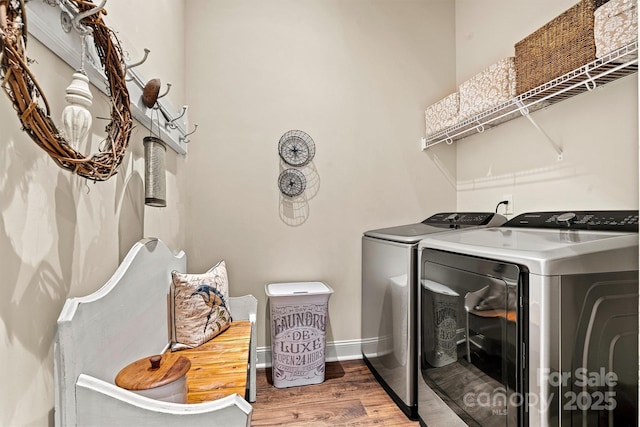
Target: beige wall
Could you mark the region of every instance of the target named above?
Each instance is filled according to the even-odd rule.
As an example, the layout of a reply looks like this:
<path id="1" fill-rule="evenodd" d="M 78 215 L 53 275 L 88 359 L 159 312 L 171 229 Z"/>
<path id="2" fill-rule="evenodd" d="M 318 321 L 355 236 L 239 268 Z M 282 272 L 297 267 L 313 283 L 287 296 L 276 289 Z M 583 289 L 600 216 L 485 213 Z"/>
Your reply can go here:
<path id="1" fill-rule="evenodd" d="M 0 98 L 0 231 L 0 264 L 3 274 L 3 294 L 0 300 L 0 360 L 2 384 L 0 388 L 0 426 L 53 426 L 53 343 L 56 320 L 66 298 L 90 293 L 100 287 L 110 276 L 133 243 L 144 236 L 159 236 L 172 247 L 183 247 L 182 201 L 175 175 L 185 161 L 172 153 L 168 154 L 168 189 L 169 207 L 164 210 L 144 207 L 144 165 L 142 157 L 142 137 L 149 132 L 138 123 L 132 134 L 129 151 L 118 174 L 106 182 L 94 184 L 62 170 L 20 130 L 19 121 L 8 99 L 2 94 Z M 107 22 L 135 45 L 123 42 L 123 47 L 137 60 L 134 50 L 148 46 L 154 51 L 142 74 L 169 80 L 175 83 L 172 98 L 177 105 L 184 103 L 183 32 L 183 2 L 171 0 L 147 0 L 143 1 L 109 0 Z M 56 124 L 64 106 L 64 92 L 73 71 L 31 36 L 27 55 L 37 61 L 31 68 L 47 96 Z M 93 87 L 94 100 L 93 115 L 105 117 L 110 114 L 105 98 Z M 92 142 L 94 148 L 103 137 L 104 121 L 94 118 Z"/>
<path id="2" fill-rule="evenodd" d="M 168 151 L 168 208 L 162 209 L 144 207 L 142 139 L 149 131 L 139 124 L 132 135 L 130 150 L 118 175 L 105 183 L 88 183 L 59 169 L 22 131 L 8 100 L 0 101 L 0 232 L 0 259 L 6 290 L 0 302 L 0 364 L 3 370 L 0 392 L 0 425 L 51 425 L 53 417 L 52 348 L 56 319 L 66 297 L 92 293 L 108 279 L 133 242 L 144 236 L 160 236 L 171 248 L 188 250 L 190 271 L 203 271 L 223 257 L 228 263 L 233 295 L 252 293 L 260 300 L 259 346 L 269 344 L 264 284 L 292 280 L 324 280 L 336 290 L 330 304 L 330 341 L 360 339 L 360 235 L 368 229 L 416 221 L 434 212 L 457 209 L 462 210 L 491 210 L 506 191 L 514 195 L 516 211 L 569 208 L 636 208 L 638 203 L 637 132 L 637 77 L 631 77 L 533 115 L 565 149 L 565 160 L 557 162 L 553 150 L 523 118 L 480 135 L 420 152 L 419 141 L 424 132 L 423 107 L 455 90 L 456 84 L 512 52 L 512 44 L 571 5 L 573 1 L 455 0 L 440 0 L 269 0 L 190 0 L 186 2 L 171 0 L 108 0 L 108 22 L 118 31 L 132 62 L 138 59 L 145 46 L 153 51 L 148 61 L 139 68 L 144 76 L 174 83 L 170 97 L 175 105 L 189 104 L 190 122 L 200 124 L 185 158 Z M 311 185 L 305 202 L 288 205 L 275 187 L 281 164 L 276 150 L 279 137 L 289 129 L 304 129 L 315 139 L 317 155 L 308 173 Z M 32 38 L 28 55 L 39 62 L 32 67 L 56 113 L 63 109 L 63 93 L 73 71 Z M 105 99 L 96 91 L 95 115 L 108 115 Z M 101 139 L 101 126 L 94 125 L 94 145 Z"/>
<path id="3" fill-rule="evenodd" d="M 455 146 L 421 153 L 419 142 L 424 133 L 424 107 L 429 99 L 443 96 L 455 85 L 453 3 L 449 1 L 395 0 L 325 0 L 321 1 L 273 0 L 223 0 L 214 2 L 190 0 L 186 13 L 187 96 L 192 104 L 192 120 L 201 126 L 190 145 L 186 168 L 188 195 L 187 249 L 193 271 L 204 271 L 221 258 L 227 259 L 232 294 L 253 293 L 259 300 L 258 346 L 269 344 L 264 285 L 271 282 L 324 280 L 336 291 L 329 302 L 331 327 L 327 341 L 360 339 L 360 236 L 367 229 L 418 221 L 437 211 L 455 209 L 455 192 L 448 179 L 439 171 L 438 163 L 453 166 Z M 317 153 L 308 177 L 312 183 L 307 202 L 288 207 L 275 184 L 281 168 L 277 150 L 279 138 L 290 129 L 303 129 L 314 138 Z"/>
<path id="4" fill-rule="evenodd" d="M 497 204 L 505 194 L 513 195 L 515 213 L 539 210 L 588 209 L 638 209 L 638 77 L 638 73 L 530 115 L 552 139 L 563 148 L 563 160 L 559 162 L 553 148 L 541 134 L 524 118 L 519 118 L 488 131 L 457 142 L 457 205 L 459 210 L 480 209 L 489 200 Z M 502 58 L 514 55 L 513 45 L 544 24 L 575 4 L 574 0 L 548 0 L 531 2 L 527 0 L 490 0 L 479 2 L 472 0 L 456 0 L 456 63 L 458 84 Z"/>

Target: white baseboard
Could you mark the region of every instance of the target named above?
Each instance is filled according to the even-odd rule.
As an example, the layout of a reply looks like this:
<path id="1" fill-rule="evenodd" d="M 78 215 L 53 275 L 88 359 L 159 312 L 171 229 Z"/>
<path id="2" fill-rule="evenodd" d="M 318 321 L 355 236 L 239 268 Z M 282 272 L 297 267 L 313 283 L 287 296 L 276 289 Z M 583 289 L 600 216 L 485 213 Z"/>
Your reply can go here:
<path id="1" fill-rule="evenodd" d="M 328 362 L 347 360 L 362 359 L 361 346 L 361 340 L 346 340 L 344 341 L 327 342 L 325 349 L 325 361 Z M 257 357 L 258 359 L 257 368 L 262 368 L 271 367 L 272 361 L 271 347 L 257 347 Z"/>

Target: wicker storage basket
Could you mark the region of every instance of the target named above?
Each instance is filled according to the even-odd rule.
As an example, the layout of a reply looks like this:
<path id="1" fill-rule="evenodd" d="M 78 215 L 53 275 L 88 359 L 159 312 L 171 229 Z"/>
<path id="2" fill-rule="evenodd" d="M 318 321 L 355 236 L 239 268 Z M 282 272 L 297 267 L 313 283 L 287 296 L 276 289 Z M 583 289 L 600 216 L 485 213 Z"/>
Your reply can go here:
<path id="1" fill-rule="evenodd" d="M 581 0 L 581 1 L 519 42 L 515 44 L 516 88 L 517 94 L 521 94 L 595 60 L 594 21 L 595 8 L 606 2 L 602 0 Z"/>

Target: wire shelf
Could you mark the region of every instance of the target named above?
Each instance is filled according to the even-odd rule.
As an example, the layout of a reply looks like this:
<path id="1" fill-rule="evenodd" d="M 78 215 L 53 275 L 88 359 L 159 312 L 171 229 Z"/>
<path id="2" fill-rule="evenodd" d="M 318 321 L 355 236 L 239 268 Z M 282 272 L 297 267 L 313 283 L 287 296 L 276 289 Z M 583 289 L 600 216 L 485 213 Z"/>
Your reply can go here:
<path id="1" fill-rule="evenodd" d="M 577 69 L 546 83 L 481 113 L 468 118 L 450 127 L 423 139 L 423 149 L 445 142 L 449 144 L 487 129 L 580 94 L 594 89 L 607 83 L 632 74 L 638 72 L 638 42 L 635 41 Z"/>

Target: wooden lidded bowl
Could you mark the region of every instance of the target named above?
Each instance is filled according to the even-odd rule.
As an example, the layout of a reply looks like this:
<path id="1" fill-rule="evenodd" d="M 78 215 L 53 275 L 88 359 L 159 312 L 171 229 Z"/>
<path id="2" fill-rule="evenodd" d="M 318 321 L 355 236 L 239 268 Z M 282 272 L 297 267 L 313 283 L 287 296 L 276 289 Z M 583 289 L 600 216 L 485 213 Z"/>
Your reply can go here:
<path id="1" fill-rule="evenodd" d="M 186 403 L 186 374 L 191 366 L 191 362 L 185 357 L 175 353 L 165 353 L 165 354 L 142 358 L 128 365 L 119 372 L 115 379 L 116 385 L 150 398 L 167 402 Z"/>

